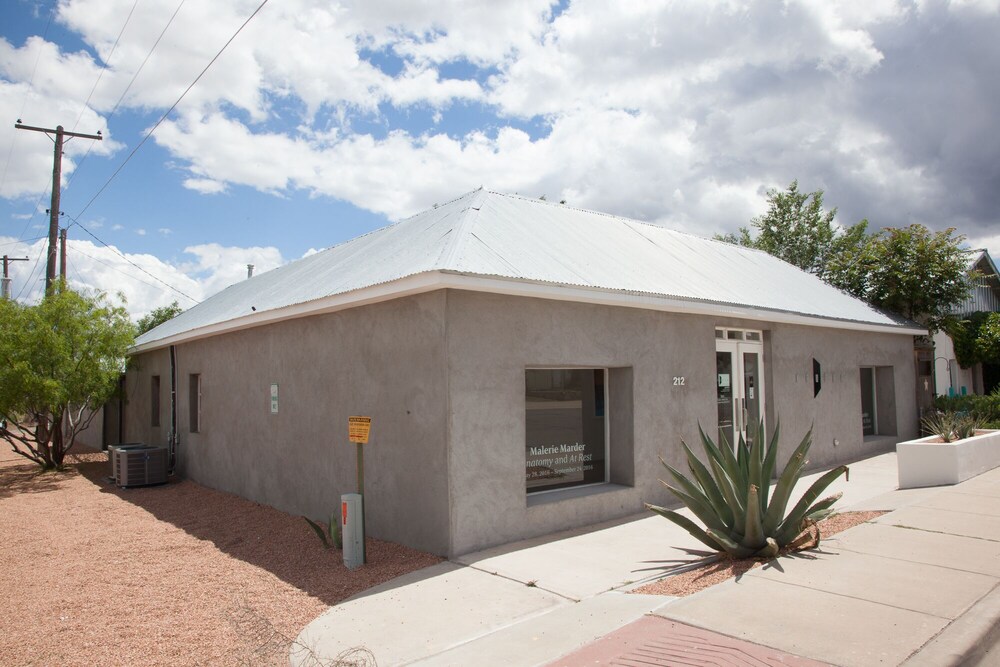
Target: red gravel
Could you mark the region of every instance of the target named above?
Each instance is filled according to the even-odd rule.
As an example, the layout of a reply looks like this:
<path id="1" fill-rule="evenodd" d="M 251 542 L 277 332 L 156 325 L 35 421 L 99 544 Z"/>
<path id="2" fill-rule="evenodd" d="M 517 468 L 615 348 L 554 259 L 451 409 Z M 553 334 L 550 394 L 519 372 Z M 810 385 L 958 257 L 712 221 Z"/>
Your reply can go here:
<path id="1" fill-rule="evenodd" d="M 641 594 L 655 594 L 681 597 L 689 595 L 732 578 L 741 576 L 751 569 L 761 566 L 772 559 L 738 559 L 722 558 L 724 559 L 678 574 L 670 575 L 635 589 L 631 592 Z M 847 529 L 875 519 L 887 513 L 887 511 L 851 511 L 835 514 L 817 523 L 820 532 L 821 540 L 832 536 Z M 815 541 L 805 543 L 801 550 L 815 548 Z M 808 534 L 814 534 L 811 528 Z"/>
<path id="2" fill-rule="evenodd" d="M 442 560 L 435 556 L 371 538 L 367 542 L 368 565 L 352 572 L 344 568 L 339 550 L 326 550 L 301 518 L 187 481 L 173 480 L 165 486 L 119 490 L 104 479 L 109 473 L 105 454 L 93 452 L 68 457 L 73 463 L 66 472 L 44 473 L 0 444 L 0 665 L 238 665 L 287 664 L 287 648 L 302 627 L 332 605 L 367 588 Z"/>

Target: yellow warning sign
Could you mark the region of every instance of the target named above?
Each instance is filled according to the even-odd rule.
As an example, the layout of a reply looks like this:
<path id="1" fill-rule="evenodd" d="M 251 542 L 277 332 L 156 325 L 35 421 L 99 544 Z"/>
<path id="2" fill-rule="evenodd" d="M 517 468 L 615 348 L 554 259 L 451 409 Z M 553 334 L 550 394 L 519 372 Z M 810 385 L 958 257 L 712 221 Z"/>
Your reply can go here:
<path id="1" fill-rule="evenodd" d="M 367 444 L 369 437 L 371 423 L 372 419 L 366 416 L 349 416 L 349 441 L 355 443 Z"/>

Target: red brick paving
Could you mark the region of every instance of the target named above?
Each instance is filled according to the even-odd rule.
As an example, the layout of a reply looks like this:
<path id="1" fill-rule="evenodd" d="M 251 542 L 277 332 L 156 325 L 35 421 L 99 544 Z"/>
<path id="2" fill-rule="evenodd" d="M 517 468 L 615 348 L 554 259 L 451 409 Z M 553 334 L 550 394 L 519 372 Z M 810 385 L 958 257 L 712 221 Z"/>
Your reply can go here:
<path id="1" fill-rule="evenodd" d="M 623 667 L 689 667 L 715 666 L 724 667 L 770 667 L 778 665 L 800 667 L 827 667 L 826 663 L 818 662 L 655 616 L 646 616 L 553 663 L 548 667 L 579 667 L 585 665 L 611 665 Z"/>

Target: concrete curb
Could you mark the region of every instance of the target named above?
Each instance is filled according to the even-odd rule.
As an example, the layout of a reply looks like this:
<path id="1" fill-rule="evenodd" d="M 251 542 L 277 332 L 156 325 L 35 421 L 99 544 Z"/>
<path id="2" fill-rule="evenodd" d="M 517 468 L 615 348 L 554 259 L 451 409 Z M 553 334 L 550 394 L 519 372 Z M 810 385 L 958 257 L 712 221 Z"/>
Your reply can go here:
<path id="1" fill-rule="evenodd" d="M 963 615 L 947 626 L 935 637 L 919 649 L 903 663 L 903 667 L 959 667 L 995 664 L 1000 656 L 1000 584 L 967 610 Z"/>

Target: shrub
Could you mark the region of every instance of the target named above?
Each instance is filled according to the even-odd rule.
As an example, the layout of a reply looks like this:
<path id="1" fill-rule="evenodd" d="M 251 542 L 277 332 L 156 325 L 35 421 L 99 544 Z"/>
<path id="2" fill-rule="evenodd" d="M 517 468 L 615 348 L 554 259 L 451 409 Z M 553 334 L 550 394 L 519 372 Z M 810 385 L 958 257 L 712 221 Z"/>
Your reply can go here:
<path id="1" fill-rule="evenodd" d="M 832 513 L 832 506 L 841 497 L 839 493 L 816 502 L 817 497 L 840 475 L 849 473 L 847 466 L 840 466 L 828 472 L 815 481 L 789 512 L 787 506 L 791 492 L 807 463 L 806 456 L 811 444 L 811 430 L 807 433 L 786 464 L 769 496 L 770 482 L 775 467 L 780 429 L 777 425 L 770 443 L 765 447 L 765 434 L 762 421 L 750 446 L 741 436 L 735 451 L 723 439 L 721 448 L 698 427 L 708 464 L 702 463 L 682 440 L 691 477 L 687 477 L 661 459 L 662 463 L 675 482 L 675 486 L 661 480 L 668 490 L 690 509 L 703 524 L 703 528 L 675 511 L 647 503 L 647 508 L 680 526 L 708 547 L 736 558 L 771 557 L 793 542 L 805 528 Z"/>
<path id="2" fill-rule="evenodd" d="M 1000 392 L 995 391 L 989 395 L 941 396 L 935 399 L 935 406 L 939 412 L 954 413 L 962 415 L 968 415 L 979 421 L 983 426 L 996 428 L 1000 423 Z"/>

